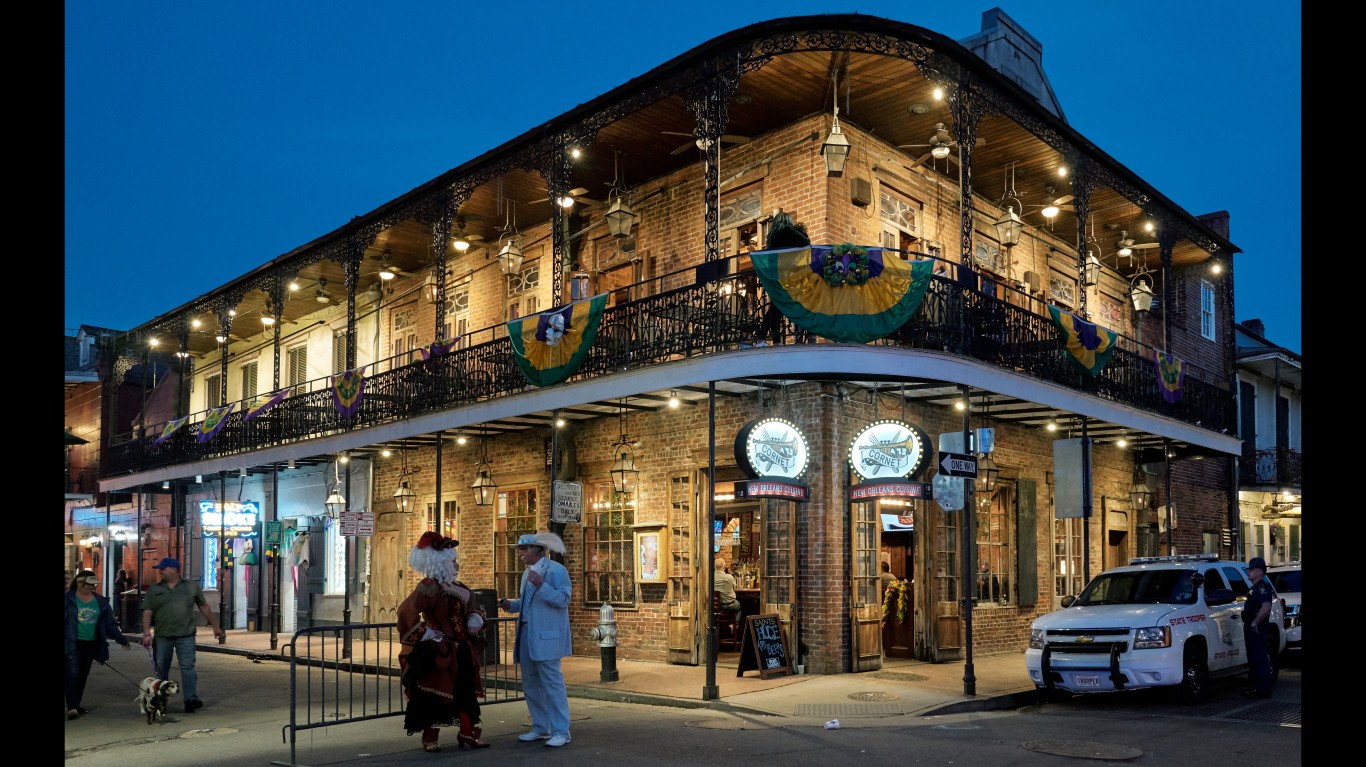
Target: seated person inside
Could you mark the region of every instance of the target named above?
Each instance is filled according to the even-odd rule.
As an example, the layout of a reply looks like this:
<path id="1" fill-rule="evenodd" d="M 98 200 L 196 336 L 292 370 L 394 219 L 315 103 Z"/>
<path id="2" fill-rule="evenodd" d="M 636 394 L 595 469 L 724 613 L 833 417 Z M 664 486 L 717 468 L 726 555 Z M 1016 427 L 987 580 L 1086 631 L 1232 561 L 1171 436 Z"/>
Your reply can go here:
<path id="1" fill-rule="evenodd" d="M 718 602 L 721 609 L 733 613 L 737 624 L 741 622 L 742 618 L 741 605 L 736 595 L 736 579 L 727 571 L 729 563 L 724 557 L 717 557 L 715 561 L 715 571 L 713 575 L 714 591 L 718 598 Z"/>

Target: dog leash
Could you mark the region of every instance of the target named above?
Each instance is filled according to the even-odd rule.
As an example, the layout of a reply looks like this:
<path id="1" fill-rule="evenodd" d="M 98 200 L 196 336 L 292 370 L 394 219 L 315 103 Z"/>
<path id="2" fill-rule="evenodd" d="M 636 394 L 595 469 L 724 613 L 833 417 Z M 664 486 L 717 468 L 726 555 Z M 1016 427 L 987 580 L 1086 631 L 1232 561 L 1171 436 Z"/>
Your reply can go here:
<path id="1" fill-rule="evenodd" d="M 135 681 L 123 674 L 116 668 L 111 665 L 113 664 L 106 662 L 102 665 L 112 670 L 121 677 L 125 679 L 137 689 L 141 691 L 141 687 L 140 683 Z"/>

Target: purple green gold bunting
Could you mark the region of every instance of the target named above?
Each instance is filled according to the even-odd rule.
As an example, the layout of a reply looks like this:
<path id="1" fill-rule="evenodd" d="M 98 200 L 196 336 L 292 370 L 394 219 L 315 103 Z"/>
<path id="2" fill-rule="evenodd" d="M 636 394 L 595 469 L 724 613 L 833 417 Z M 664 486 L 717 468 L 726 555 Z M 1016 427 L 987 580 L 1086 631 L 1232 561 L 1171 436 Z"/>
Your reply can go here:
<path id="1" fill-rule="evenodd" d="M 216 436 L 226 423 L 227 416 L 235 408 L 236 402 L 210 410 L 203 421 L 199 426 L 198 442 L 206 442 Z"/>
<path id="2" fill-rule="evenodd" d="M 458 342 L 458 338 L 443 342 L 435 342 L 427 346 L 421 347 L 417 350 L 423 361 L 426 361 L 438 357 L 443 356 L 451 351 Z"/>
<path id="3" fill-rule="evenodd" d="M 1113 351 L 1118 337 L 1116 333 L 1081 319 L 1072 314 L 1053 305 L 1048 305 L 1047 309 L 1053 323 L 1058 327 L 1068 359 L 1075 367 L 1093 377 L 1098 375 L 1108 363 Z"/>
<path id="4" fill-rule="evenodd" d="M 155 446 L 165 441 L 188 421 L 189 415 L 173 420 L 166 423 L 161 435 L 154 440 L 151 444 Z"/>
<path id="5" fill-rule="evenodd" d="M 254 418 L 280 402 L 288 396 L 291 390 L 287 388 L 283 388 L 269 397 L 259 397 L 252 406 L 248 409 L 244 415 L 243 420 L 248 421 Z"/>
<path id="6" fill-rule="evenodd" d="M 920 305 L 932 277 L 932 260 L 907 261 L 895 256 L 886 256 L 880 247 L 843 243 L 753 252 L 750 257 L 762 285 L 775 306 L 797 326 L 812 333 L 836 342 L 866 343 L 888 335 L 906 322 Z"/>
<path id="7" fill-rule="evenodd" d="M 365 379 L 364 374 L 364 366 L 333 376 L 331 388 L 336 409 L 343 419 L 351 419 L 359 408 L 363 395 Z"/>
<path id="8" fill-rule="evenodd" d="M 1157 351 L 1154 360 L 1159 387 L 1159 391 L 1165 401 L 1174 404 L 1182 399 L 1186 363 L 1173 355 Z"/>
<path id="9" fill-rule="evenodd" d="M 507 325 L 509 340 L 517 367 L 530 384 L 537 386 L 548 386 L 564 381 L 574 373 L 581 364 L 596 337 L 597 328 L 608 297 L 606 293 L 584 300 L 574 302 L 563 308 L 511 321 Z"/>

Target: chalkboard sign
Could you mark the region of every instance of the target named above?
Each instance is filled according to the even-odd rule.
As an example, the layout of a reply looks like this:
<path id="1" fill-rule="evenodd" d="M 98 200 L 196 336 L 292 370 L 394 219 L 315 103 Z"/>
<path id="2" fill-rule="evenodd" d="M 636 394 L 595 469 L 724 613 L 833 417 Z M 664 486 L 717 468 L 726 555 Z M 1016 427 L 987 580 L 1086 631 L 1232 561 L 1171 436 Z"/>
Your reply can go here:
<path id="1" fill-rule="evenodd" d="M 747 670 L 758 670 L 760 679 L 791 673 L 789 657 L 777 614 L 763 614 L 745 617 L 746 627 L 741 639 L 740 658 L 736 677 L 742 676 Z"/>

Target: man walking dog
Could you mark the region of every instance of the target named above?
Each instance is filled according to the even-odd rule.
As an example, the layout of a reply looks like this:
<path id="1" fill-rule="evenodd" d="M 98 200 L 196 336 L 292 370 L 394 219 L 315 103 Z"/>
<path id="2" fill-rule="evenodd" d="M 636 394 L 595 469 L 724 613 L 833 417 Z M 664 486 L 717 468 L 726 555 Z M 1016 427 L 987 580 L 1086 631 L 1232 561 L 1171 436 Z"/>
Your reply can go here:
<path id="1" fill-rule="evenodd" d="M 184 711 L 191 714 L 204 705 L 197 694 L 195 607 L 199 610 L 212 628 L 215 637 L 226 640 L 226 633 L 219 625 L 208 606 L 197 583 L 183 580 L 180 574 L 180 565 L 177 559 L 166 556 L 155 567 L 160 573 L 160 582 L 150 587 L 144 595 L 142 606 L 142 625 L 144 629 L 141 642 L 145 646 L 152 646 L 155 632 L 155 646 L 154 653 L 158 677 L 164 680 L 168 679 L 172 652 L 178 657 L 181 675 L 180 686 L 185 699 Z"/>

